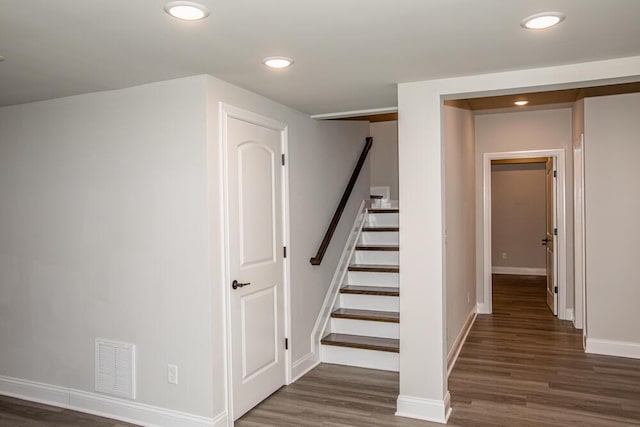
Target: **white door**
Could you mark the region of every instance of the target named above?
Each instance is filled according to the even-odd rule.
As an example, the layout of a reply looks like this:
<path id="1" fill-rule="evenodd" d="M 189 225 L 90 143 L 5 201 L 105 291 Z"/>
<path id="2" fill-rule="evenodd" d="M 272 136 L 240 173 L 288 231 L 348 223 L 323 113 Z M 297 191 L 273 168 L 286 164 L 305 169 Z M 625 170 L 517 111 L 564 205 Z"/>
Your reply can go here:
<path id="1" fill-rule="evenodd" d="M 557 303 L 556 280 L 555 262 L 554 251 L 555 235 L 554 230 L 556 226 L 555 215 L 555 193 L 554 170 L 553 158 L 548 158 L 546 164 L 546 236 L 542 243 L 546 245 L 546 261 L 547 299 L 547 303 L 554 315 L 557 315 Z"/>
<path id="2" fill-rule="evenodd" d="M 254 124 L 228 116 L 226 144 L 227 162 L 227 201 L 229 250 L 230 296 L 231 361 L 233 406 L 233 419 L 237 419 L 284 384 L 286 380 L 284 349 L 284 289 L 282 203 L 282 139 L 280 131 Z"/>

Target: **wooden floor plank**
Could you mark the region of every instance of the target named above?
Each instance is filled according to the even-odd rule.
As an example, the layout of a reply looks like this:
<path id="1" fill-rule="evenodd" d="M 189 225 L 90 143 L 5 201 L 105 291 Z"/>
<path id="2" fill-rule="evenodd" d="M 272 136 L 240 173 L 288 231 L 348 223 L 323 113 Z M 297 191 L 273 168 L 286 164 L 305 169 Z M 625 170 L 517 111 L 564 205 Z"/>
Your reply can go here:
<path id="1" fill-rule="evenodd" d="M 546 307 L 544 279 L 532 277 L 496 276 L 494 280 L 494 314 L 478 316 L 448 381 L 453 410 L 448 425 L 481 427 L 510 426 L 640 426 L 640 360 L 585 354 L 582 348 L 581 332 L 574 329 L 570 322 L 561 321 L 551 315 Z M 424 427 L 441 425 L 433 423 L 394 416 L 398 389 L 398 373 L 326 364 L 321 364 L 295 383 L 282 388 L 236 422 L 237 427 L 277 426 L 282 427 L 314 426 L 321 427 L 371 426 L 376 427 Z M 90 426 L 109 427 L 129 426 L 124 423 L 75 412 L 0 396 L 0 427 Z"/>
<path id="2" fill-rule="evenodd" d="M 585 354 L 582 348 L 582 335 L 569 322 L 556 319 L 546 307 L 545 278 L 520 276 L 494 276 L 494 314 L 478 316 L 449 379 L 453 410 L 448 425 L 481 427 L 510 426 L 640 426 L 640 361 L 636 360 Z M 394 416 L 398 387 L 398 373 L 322 364 L 292 385 L 284 387 L 238 421 L 237 426 L 271 426 L 290 425 L 311 426 L 387 426 L 410 427 L 440 425 Z"/>

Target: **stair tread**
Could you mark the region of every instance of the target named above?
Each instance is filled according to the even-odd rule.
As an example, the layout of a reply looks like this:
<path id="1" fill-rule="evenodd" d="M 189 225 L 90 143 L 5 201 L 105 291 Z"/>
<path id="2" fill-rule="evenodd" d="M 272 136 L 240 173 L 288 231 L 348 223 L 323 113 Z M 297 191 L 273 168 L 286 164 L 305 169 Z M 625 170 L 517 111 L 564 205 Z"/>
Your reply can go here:
<path id="1" fill-rule="evenodd" d="M 339 293 L 348 294 L 378 295 L 381 296 L 399 296 L 399 287 L 389 287 L 367 286 L 358 286 L 350 285 L 341 288 Z"/>
<path id="2" fill-rule="evenodd" d="M 348 266 L 348 271 L 373 272 L 395 273 L 399 272 L 399 265 L 391 265 L 375 264 L 377 265 L 369 264 L 353 264 Z"/>
<path id="3" fill-rule="evenodd" d="M 364 232 L 399 232 L 399 227 L 395 226 L 366 226 L 362 228 L 363 233 Z"/>
<path id="4" fill-rule="evenodd" d="M 331 313 L 331 317 L 336 318 L 342 318 L 360 320 L 364 320 L 384 322 L 395 323 L 399 323 L 399 313 L 397 312 L 370 310 L 366 310 L 346 308 L 338 308 Z"/>
<path id="5" fill-rule="evenodd" d="M 330 333 L 321 340 L 321 344 L 329 345 L 365 349 L 390 352 L 399 353 L 399 339 L 383 338 L 366 336 L 331 333 Z"/>
<path id="6" fill-rule="evenodd" d="M 397 245 L 357 245 L 355 250 L 362 251 L 399 251 L 399 246 Z"/>
<path id="7" fill-rule="evenodd" d="M 399 212 L 399 208 L 369 208 L 368 211 L 370 213 L 397 213 Z"/>

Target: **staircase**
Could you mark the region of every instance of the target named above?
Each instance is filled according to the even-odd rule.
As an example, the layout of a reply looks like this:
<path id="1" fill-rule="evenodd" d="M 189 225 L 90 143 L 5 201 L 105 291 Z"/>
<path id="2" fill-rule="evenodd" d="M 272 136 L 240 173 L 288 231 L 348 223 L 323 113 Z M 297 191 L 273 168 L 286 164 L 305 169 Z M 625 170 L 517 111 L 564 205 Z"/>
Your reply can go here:
<path id="1" fill-rule="evenodd" d="M 321 342 L 321 362 L 393 371 L 399 371 L 399 243 L 398 208 L 371 209 L 367 210 L 367 216 L 354 252 L 350 259 L 346 281 L 340 288 L 337 300 Z"/>

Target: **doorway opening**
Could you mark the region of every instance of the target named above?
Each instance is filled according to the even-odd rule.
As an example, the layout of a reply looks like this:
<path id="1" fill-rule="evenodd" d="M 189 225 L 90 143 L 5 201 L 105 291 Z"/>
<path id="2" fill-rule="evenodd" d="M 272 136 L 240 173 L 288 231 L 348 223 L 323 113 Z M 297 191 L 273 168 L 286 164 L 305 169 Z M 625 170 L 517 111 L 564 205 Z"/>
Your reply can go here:
<path id="1" fill-rule="evenodd" d="M 565 153 L 561 148 L 552 150 L 543 150 L 485 153 L 483 157 L 483 200 L 484 216 L 483 224 L 484 248 L 483 264 L 484 268 L 483 285 L 483 303 L 478 304 L 478 313 L 492 313 L 493 308 L 492 299 L 493 292 L 492 277 L 494 262 L 494 255 L 492 241 L 492 162 L 505 164 L 509 161 L 513 164 L 533 164 L 545 161 L 545 178 L 548 170 L 551 175 L 549 200 L 547 204 L 553 204 L 549 219 L 545 215 L 545 235 L 548 227 L 551 235 L 541 238 L 541 243 L 546 243 L 547 250 L 545 256 L 545 272 L 548 276 L 547 286 L 548 292 L 548 303 L 559 319 L 567 320 L 566 295 L 566 238 L 565 169 Z"/>
<path id="2" fill-rule="evenodd" d="M 555 270 L 556 261 L 554 247 L 556 225 L 554 176 L 556 171 L 553 157 L 531 158 L 491 160 L 492 216 L 491 220 L 492 230 L 491 240 L 492 248 L 492 274 L 516 275 L 522 279 L 541 283 L 546 282 L 546 302 L 551 312 L 557 316 L 558 303 Z"/>

